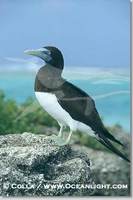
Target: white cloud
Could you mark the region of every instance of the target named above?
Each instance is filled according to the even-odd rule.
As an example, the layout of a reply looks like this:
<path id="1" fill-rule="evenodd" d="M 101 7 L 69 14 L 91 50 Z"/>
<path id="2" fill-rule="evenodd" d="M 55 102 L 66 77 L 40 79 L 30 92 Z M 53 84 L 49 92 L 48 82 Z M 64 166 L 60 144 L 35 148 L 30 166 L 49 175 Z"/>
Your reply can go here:
<path id="1" fill-rule="evenodd" d="M 36 58 L 30 58 L 26 59 L 13 57 L 4 57 L 6 58 L 2 59 L 0 66 L 0 69 L 3 70 L 14 70 L 21 71 L 25 70 L 30 71 L 37 71 L 40 67 L 41 65 L 42 67 L 42 63 L 41 60 L 40 60 Z"/>
<path id="2" fill-rule="evenodd" d="M 10 57 L 5 57 L 4 59 L 8 61 L 15 62 L 27 63 L 27 59 L 18 58 Z"/>

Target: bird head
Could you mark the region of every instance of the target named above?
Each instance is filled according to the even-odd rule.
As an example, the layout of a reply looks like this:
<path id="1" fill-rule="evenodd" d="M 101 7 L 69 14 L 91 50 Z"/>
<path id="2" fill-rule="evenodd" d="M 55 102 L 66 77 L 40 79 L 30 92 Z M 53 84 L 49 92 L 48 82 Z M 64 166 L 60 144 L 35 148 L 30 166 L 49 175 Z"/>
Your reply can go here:
<path id="1" fill-rule="evenodd" d="M 64 61 L 63 56 L 61 52 L 58 48 L 50 46 L 47 46 L 39 49 L 33 50 L 25 50 L 24 53 L 26 53 L 26 54 L 35 56 L 39 57 L 47 63 L 45 64 L 49 64 L 57 68 L 62 69 L 63 69 L 64 65 Z"/>

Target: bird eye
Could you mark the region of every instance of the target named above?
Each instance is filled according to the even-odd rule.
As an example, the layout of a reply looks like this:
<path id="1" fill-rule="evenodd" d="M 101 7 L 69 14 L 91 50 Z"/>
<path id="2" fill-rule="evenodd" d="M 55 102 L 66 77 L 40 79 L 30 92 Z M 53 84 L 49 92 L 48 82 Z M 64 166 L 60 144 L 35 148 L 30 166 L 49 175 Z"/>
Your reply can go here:
<path id="1" fill-rule="evenodd" d="M 51 55 L 51 52 L 49 51 L 47 51 L 48 55 Z"/>

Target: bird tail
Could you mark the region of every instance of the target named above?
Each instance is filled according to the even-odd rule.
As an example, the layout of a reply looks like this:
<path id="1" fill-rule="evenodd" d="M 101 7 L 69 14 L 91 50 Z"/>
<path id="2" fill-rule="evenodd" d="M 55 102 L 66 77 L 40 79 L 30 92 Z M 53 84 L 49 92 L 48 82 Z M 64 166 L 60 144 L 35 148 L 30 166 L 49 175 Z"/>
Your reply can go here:
<path id="1" fill-rule="evenodd" d="M 107 137 L 102 134 L 97 134 L 97 135 L 96 139 L 102 144 L 113 152 L 117 155 L 120 156 L 120 157 L 128 162 L 130 162 L 130 160 L 122 153 L 114 146 L 113 145 L 108 139 L 109 138 L 105 138 Z M 119 141 L 116 143 L 121 143 Z M 113 141 L 115 140 L 113 139 L 112 139 Z"/>
<path id="2" fill-rule="evenodd" d="M 112 141 L 115 142 L 120 145 L 124 147 L 126 146 L 119 141 L 112 135 L 111 135 L 107 129 L 104 129 L 102 132 L 104 135 L 106 137 Z"/>

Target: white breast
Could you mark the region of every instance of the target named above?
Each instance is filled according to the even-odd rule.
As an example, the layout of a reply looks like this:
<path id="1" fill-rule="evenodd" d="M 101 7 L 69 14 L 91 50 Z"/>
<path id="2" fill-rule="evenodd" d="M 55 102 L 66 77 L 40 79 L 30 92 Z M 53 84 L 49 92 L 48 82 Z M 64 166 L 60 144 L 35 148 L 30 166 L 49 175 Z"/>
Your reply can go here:
<path id="1" fill-rule="evenodd" d="M 35 92 L 36 97 L 41 106 L 56 120 L 58 121 L 58 123 L 69 126 L 71 130 L 76 131 L 77 129 L 81 131 L 85 132 L 93 136 L 94 136 L 93 132 L 89 126 L 85 125 L 85 124 L 80 122 L 73 119 L 72 118 L 68 112 L 64 110 L 58 102 L 56 96 L 53 94 L 48 93 L 44 92 Z"/>
<path id="2" fill-rule="evenodd" d="M 73 126 L 73 120 L 69 114 L 69 113 L 64 110 L 60 105 L 57 100 L 56 96 L 53 94 L 42 92 L 35 92 L 36 97 L 38 100 L 41 106 L 55 119 L 60 123 L 64 125 L 71 126 Z"/>

